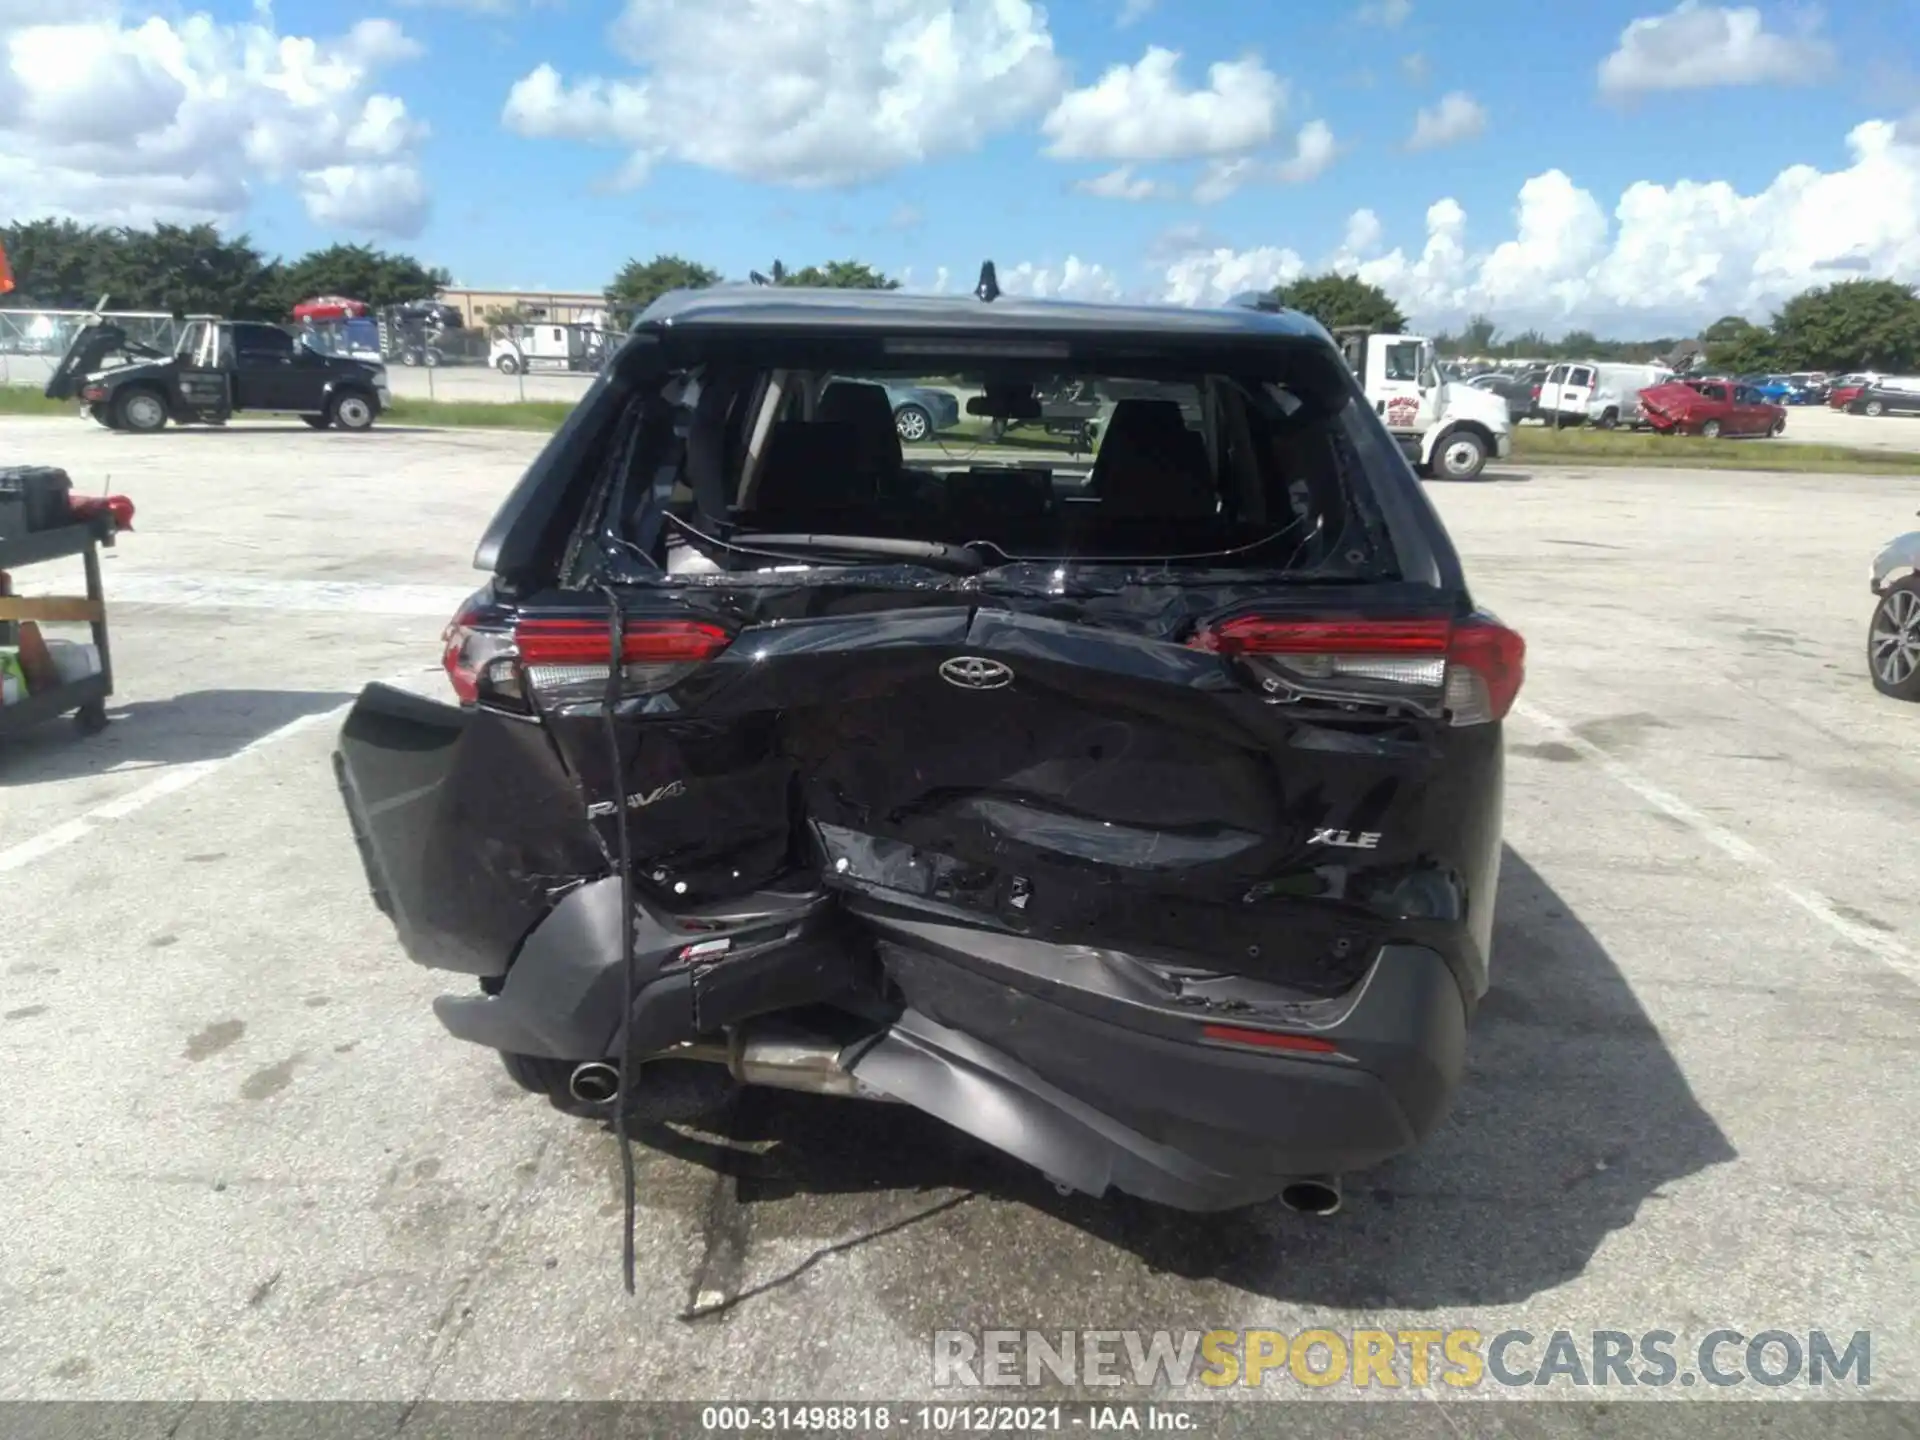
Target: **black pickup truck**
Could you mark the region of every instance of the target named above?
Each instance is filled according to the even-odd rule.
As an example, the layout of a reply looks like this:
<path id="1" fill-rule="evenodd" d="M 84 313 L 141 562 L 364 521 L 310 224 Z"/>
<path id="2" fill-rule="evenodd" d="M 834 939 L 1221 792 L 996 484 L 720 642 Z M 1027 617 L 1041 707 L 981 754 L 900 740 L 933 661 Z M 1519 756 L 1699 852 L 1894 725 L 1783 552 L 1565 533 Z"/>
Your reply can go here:
<path id="1" fill-rule="evenodd" d="M 188 322 L 172 355 L 135 341 L 109 320 L 98 317 L 80 329 L 44 391 L 49 399 L 79 399 L 89 415 L 110 429 L 144 432 L 161 430 L 168 422 L 222 424 L 239 412 L 295 413 L 314 429 L 368 430 L 391 400 L 384 366 L 324 353 L 299 342 L 282 327 L 262 323 L 204 319 Z"/>

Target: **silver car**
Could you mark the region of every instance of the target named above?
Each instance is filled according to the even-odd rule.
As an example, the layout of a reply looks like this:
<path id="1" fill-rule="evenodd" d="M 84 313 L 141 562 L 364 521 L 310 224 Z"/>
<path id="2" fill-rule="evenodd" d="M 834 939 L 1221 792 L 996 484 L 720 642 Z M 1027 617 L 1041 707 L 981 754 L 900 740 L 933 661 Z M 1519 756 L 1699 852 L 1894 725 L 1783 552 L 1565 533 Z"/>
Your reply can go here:
<path id="1" fill-rule="evenodd" d="M 1878 600 L 1869 628 L 1868 660 L 1871 679 L 1879 692 L 1902 700 L 1920 701 L 1920 530 L 1902 535 L 1888 544 L 1873 561 L 1871 587 Z"/>

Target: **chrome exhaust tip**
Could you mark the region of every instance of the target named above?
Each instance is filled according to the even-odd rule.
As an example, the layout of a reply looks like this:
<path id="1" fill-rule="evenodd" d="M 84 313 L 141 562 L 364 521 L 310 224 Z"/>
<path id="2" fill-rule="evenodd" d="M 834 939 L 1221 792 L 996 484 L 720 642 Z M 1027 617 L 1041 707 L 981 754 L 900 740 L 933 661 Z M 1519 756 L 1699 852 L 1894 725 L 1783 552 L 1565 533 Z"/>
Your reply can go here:
<path id="1" fill-rule="evenodd" d="M 1293 1212 L 1318 1217 L 1330 1217 L 1340 1211 L 1343 1197 L 1341 1183 L 1338 1176 L 1303 1177 L 1290 1182 L 1280 1190 L 1280 1202 Z"/>
<path id="2" fill-rule="evenodd" d="M 573 1070 L 569 1079 L 569 1093 L 575 1101 L 593 1106 L 611 1103 L 617 1096 L 619 1087 L 619 1069 L 607 1062 L 583 1062 Z"/>

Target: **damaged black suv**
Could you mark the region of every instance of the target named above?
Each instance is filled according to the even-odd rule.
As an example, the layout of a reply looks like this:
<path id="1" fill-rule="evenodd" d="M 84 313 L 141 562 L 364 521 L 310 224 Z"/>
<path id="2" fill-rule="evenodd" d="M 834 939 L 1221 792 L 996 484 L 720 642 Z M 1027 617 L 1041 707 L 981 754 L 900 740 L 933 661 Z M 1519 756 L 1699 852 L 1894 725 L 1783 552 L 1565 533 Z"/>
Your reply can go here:
<path id="1" fill-rule="evenodd" d="M 1409 1148 L 1434 1127 L 1461 1079 L 1468 1024 L 1485 989 L 1501 838 L 1502 722 L 1522 682 L 1522 640 L 1476 606 L 1442 523 L 1328 336 L 1312 319 L 1247 303 L 1212 310 L 1082 305 L 998 297 L 989 273 L 973 298 L 727 286 L 661 297 L 502 507 L 475 556 L 490 578 L 447 627 L 444 661 L 458 705 L 370 685 L 343 726 L 335 766 L 375 896 L 416 962 L 478 978 L 434 1007 L 454 1036 L 501 1052 L 516 1080 L 575 1109 L 639 1103 L 670 1075 L 904 1101 L 1031 1164 L 1060 1186 L 1210 1211 L 1281 1195 L 1320 1211 L 1338 1204 L 1338 1176 Z M 902 386 L 952 390 L 968 418 L 904 448 L 887 397 Z M 1092 458 L 1047 436 L 1040 397 L 1066 386 L 1105 398 Z"/>

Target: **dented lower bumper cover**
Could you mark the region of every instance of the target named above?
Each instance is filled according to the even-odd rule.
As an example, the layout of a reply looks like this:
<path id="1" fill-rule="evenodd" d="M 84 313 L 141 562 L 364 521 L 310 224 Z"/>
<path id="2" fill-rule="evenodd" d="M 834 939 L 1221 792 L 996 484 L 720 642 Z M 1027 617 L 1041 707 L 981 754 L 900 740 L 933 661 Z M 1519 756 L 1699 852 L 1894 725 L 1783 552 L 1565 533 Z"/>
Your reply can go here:
<path id="1" fill-rule="evenodd" d="M 1035 1167 L 1058 1183 L 1095 1196 L 1114 1189 L 1187 1210 L 1220 1210 L 1269 1198 L 1290 1178 L 1363 1169 L 1414 1146 L 1440 1121 L 1463 1073 L 1468 1010 L 1458 980 L 1439 953 L 1416 945 L 1385 945 L 1349 994 L 1259 1013 L 1160 1004 L 1128 992 L 1093 955 L 937 920 L 859 912 L 833 896 L 777 897 L 738 922 L 761 939 L 711 963 L 686 958 L 690 937 L 667 920 L 642 916 L 637 941 L 635 1052 L 664 1048 L 743 1017 L 869 990 L 875 965 L 905 1005 L 841 1059 L 864 1087 L 912 1105 Z M 611 878 L 575 890 L 536 928 L 493 993 L 441 996 L 434 1009 L 453 1036 L 495 1049 L 579 1060 L 613 1053 L 624 982 L 620 962 L 619 887 Z M 1309 1035 L 1329 1048 L 1300 1054 L 1231 1038 L 1252 1029 Z"/>

